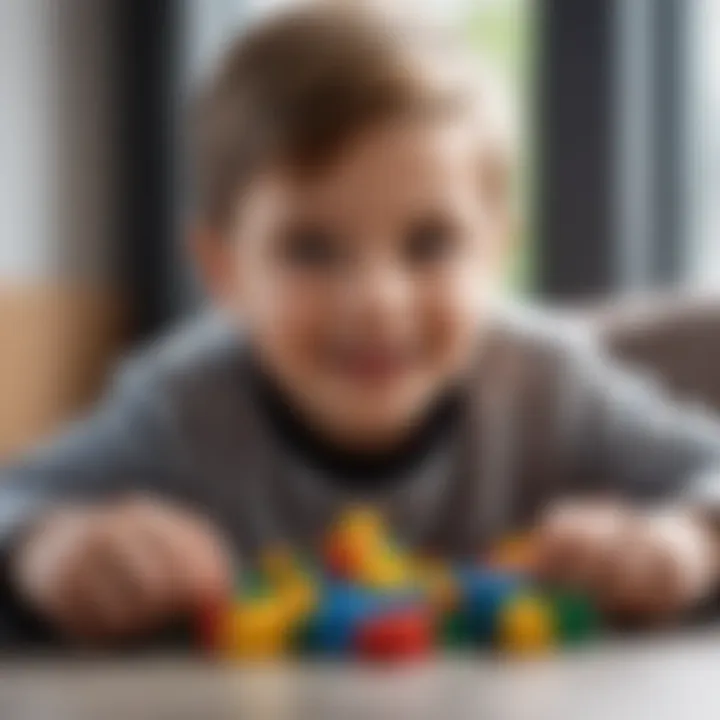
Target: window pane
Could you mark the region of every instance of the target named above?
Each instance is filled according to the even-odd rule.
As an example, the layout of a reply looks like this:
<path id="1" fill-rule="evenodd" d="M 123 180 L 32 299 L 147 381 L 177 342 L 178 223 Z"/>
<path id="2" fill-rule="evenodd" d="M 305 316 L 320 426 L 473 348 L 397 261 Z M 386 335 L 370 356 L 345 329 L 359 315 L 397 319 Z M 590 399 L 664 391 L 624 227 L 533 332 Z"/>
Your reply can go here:
<path id="1" fill-rule="evenodd" d="M 690 60 L 690 124 L 688 136 L 689 149 L 689 184 L 688 192 L 689 210 L 688 281 L 696 287 L 717 287 L 720 283 L 720 3 L 716 0 L 691 0 L 689 7 L 691 14 L 689 46 L 692 56 Z"/>

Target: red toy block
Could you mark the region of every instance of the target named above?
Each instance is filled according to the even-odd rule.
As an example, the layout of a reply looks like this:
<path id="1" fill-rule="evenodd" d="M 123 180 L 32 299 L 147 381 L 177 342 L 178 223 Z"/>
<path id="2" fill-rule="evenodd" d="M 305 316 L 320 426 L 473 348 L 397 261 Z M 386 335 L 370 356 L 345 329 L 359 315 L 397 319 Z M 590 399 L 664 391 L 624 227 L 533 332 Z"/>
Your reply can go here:
<path id="1" fill-rule="evenodd" d="M 221 652 L 227 640 L 231 604 L 226 600 L 220 601 L 206 602 L 197 614 L 197 635 L 203 649 L 210 654 L 215 655 Z"/>
<path id="2" fill-rule="evenodd" d="M 434 623 L 431 611 L 423 606 L 395 610 L 369 619 L 359 628 L 357 639 L 357 650 L 361 657 L 377 660 L 394 660 L 426 657 L 433 650 Z"/>

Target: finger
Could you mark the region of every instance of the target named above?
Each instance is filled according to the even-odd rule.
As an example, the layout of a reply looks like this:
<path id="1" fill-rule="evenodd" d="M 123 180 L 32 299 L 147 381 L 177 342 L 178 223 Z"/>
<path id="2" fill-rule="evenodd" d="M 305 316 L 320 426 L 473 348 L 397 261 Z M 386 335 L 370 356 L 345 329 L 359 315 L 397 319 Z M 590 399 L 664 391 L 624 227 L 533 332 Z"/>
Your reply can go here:
<path id="1" fill-rule="evenodd" d="M 653 543 L 648 551 L 646 562 L 646 570 L 644 576 L 645 586 L 641 588 L 628 601 L 630 611 L 639 614 L 644 614 L 650 618 L 665 619 L 679 614 L 685 603 L 683 575 L 682 571 L 673 555 L 666 553 L 664 548 Z"/>
<path id="2" fill-rule="evenodd" d="M 597 590 L 597 597 L 606 610 L 613 613 L 631 614 L 641 612 L 649 603 L 656 587 L 657 557 L 654 549 L 645 536 L 643 529 L 636 525 L 632 530 L 617 538 L 615 547 L 608 559 L 602 583 Z"/>
<path id="3" fill-rule="evenodd" d="M 125 614 L 131 614 L 133 622 L 145 625 L 159 617 L 170 614 L 174 600 L 172 574 L 163 555 L 155 543 L 149 540 L 142 524 L 132 519 L 119 518 L 112 534 L 111 540 L 106 546 L 103 560 L 107 569 L 108 575 L 125 607 Z"/>
<path id="4" fill-rule="evenodd" d="M 667 546 L 658 535 L 655 521 L 647 518 L 637 518 L 634 525 L 634 532 L 628 536 L 619 549 L 617 562 L 610 575 L 608 585 L 610 590 L 605 597 L 607 610 L 618 618 L 636 621 L 653 622 L 670 618 L 680 610 L 685 602 L 684 563 L 677 554 L 671 541 Z"/>
<path id="5" fill-rule="evenodd" d="M 75 590 L 76 602 L 82 607 L 88 623 L 102 632 L 109 633 L 132 632 L 144 630 L 168 612 L 169 600 L 172 596 L 172 591 L 168 586 L 163 560 L 151 543 L 147 542 L 136 521 L 122 513 L 114 511 L 100 519 L 102 526 L 96 532 L 96 536 L 90 544 L 77 579 Z"/>
<path id="6" fill-rule="evenodd" d="M 44 613 L 52 619 L 62 633 L 74 637 L 90 636 L 97 630 L 98 622 L 96 606 L 85 586 L 85 577 L 89 571 L 88 563 L 96 537 L 97 516 L 94 512 L 62 517 L 56 527 L 56 531 L 51 544 L 45 544 L 40 556 L 36 557 L 35 570 L 47 579 L 38 585 L 40 592 L 39 602 Z"/>
<path id="7" fill-rule="evenodd" d="M 540 546 L 538 571 L 542 578 L 561 584 L 581 586 L 586 584 L 593 548 L 583 532 L 571 532 L 550 530 L 544 536 Z"/>
<path id="8" fill-rule="evenodd" d="M 642 562 L 642 569 L 636 572 L 635 591 L 626 593 L 622 599 L 624 612 L 632 614 L 640 614 L 653 618 L 664 619 L 676 616 L 685 608 L 691 606 L 708 592 L 706 566 L 702 550 L 702 538 L 695 533 L 696 528 L 693 523 L 686 525 L 682 517 L 651 517 L 644 522 L 642 536 L 636 544 L 645 548 L 645 555 L 638 563 Z"/>
<path id="9" fill-rule="evenodd" d="M 77 574 L 74 590 L 76 606 L 81 609 L 87 624 L 98 632 L 103 633 L 125 632 L 138 627 L 149 612 L 148 607 L 140 589 L 142 584 L 135 575 L 137 569 L 134 565 L 134 561 L 127 549 L 127 540 L 118 536 L 117 532 L 107 529 L 95 542 L 87 553 Z"/>
<path id="10" fill-rule="evenodd" d="M 95 612 L 95 605 L 84 586 L 83 576 L 87 569 L 81 557 L 78 561 L 64 568 L 53 584 L 54 590 L 46 605 L 45 609 L 47 616 L 53 620 L 54 624 L 62 635 L 77 640 L 88 639 L 98 634 L 101 624 Z"/>
<path id="11" fill-rule="evenodd" d="M 146 505 L 138 509 L 138 526 L 162 557 L 172 582 L 173 596 L 179 605 L 186 607 L 202 601 L 205 597 L 215 597 L 226 594 L 229 590 L 232 576 L 230 554 L 214 529 L 209 524 L 187 513 L 163 506 Z"/>
<path id="12" fill-rule="evenodd" d="M 601 582 L 615 545 L 615 538 L 626 531 L 627 518 L 616 510 L 601 506 L 584 506 L 579 508 L 567 507 L 550 515 L 543 528 L 540 554 L 542 570 L 549 579 L 562 583 L 585 589 L 596 589 Z"/>
<path id="13" fill-rule="evenodd" d="M 666 585 L 670 588 L 675 587 L 683 604 L 691 605 L 710 594 L 717 580 L 718 552 L 717 538 L 714 531 L 709 523 L 689 512 L 678 511 L 652 517 L 648 522 L 649 530 L 662 556 L 662 571 Z"/>

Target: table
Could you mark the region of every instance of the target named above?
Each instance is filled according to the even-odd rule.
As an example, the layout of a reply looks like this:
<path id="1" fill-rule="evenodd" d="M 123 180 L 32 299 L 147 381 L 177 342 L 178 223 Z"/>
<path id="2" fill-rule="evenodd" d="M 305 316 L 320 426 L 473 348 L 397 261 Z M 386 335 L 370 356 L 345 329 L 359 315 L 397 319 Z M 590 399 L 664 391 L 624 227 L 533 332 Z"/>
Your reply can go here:
<path id="1" fill-rule="evenodd" d="M 672 720 L 718 720 L 720 716 L 720 627 L 705 627 L 670 635 L 604 641 L 597 645 L 537 660 L 505 661 L 489 657 L 445 658 L 397 668 L 291 662 L 279 665 L 238 668 L 215 665 L 191 658 L 149 657 L 130 659 L 83 659 L 5 660 L 0 663 L 0 719 L 5 720 L 334 720 L 387 719 L 464 720 L 471 717 L 486 720 Z"/>

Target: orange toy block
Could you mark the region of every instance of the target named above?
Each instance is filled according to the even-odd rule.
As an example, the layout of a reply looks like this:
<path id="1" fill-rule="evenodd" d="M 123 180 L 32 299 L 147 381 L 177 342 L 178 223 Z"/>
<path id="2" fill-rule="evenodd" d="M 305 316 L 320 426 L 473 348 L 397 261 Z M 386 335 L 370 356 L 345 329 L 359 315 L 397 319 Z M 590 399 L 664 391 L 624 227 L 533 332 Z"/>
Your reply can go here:
<path id="1" fill-rule="evenodd" d="M 495 544 L 484 559 L 487 564 L 494 569 L 512 572 L 531 573 L 537 566 L 537 548 L 529 535 L 519 535 L 506 538 Z"/>
<path id="2" fill-rule="evenodd" d="M 347 512 L 327 535 L 324 550 L 325 563 L 332 575 L 342 579 L 356 579 L 373 559 L 377 557 L 383 552 L 386 539 L 386 532 L 380 517 L 371 511 L 359 508 Z"/>

